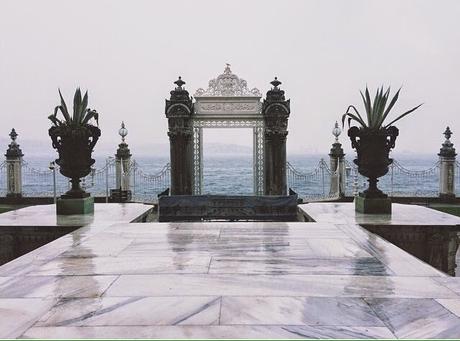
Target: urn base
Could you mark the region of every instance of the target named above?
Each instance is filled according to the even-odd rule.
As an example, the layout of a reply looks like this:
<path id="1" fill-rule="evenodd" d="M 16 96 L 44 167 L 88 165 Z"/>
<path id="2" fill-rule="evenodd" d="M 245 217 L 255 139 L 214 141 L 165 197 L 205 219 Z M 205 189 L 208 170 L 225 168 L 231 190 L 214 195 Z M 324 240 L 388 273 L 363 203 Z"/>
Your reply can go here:
<path id="1" fill-rule="evenodd" d="M 387 197 L 385 198 L 368 198 L 360 196 L 356 196 L 354 201 L 355 203 L 355 211 L 360 213 L 371 214 L 391 214 L 391 199 Z"/>
<path id="2" fill-rule="evenodd" d="M 57 215 L 65 215 L 86 214 L 90 214 L 94 213 L 94 197 L 88 197 L 84 198 L 67 198 L 65 199 L 61 198 L 57 199 L 56 208 Z"/>

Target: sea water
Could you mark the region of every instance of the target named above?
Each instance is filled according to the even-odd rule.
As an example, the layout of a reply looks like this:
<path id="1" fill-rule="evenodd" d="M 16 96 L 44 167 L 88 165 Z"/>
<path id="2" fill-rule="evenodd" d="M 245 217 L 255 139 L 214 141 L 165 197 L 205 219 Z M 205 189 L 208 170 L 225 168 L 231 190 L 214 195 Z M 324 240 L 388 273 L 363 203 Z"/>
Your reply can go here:
<path id="1" fill-rule="evenodd" d="M 203 194 L 230 194 L 249 195 L 253 194 L 253 162 L 252 155 L 205 155 L 203 161 Z M 381 178 L 378 186 L 388 194 L 411 196 L 418 195 L 423 196 L 436 195 L 439 187 L 439 171 L 424 175 L 416 172 L 432 168 L 438 162 L 435 157 L 404 156 L 397 158 L 398 162 L 407 169 L 409 173 L 394 171 Z M 300 180 L 287 184 L 303 197 L 325 197 L 329 195 L 331 178 L 328 172 L 318 166 L 322 158 L 329 165 L 329 157 L 325 155 L 290 155 L 287 160 L 299 172 L 305 174 L 317 174 L 305 180 Z M 23 191 L 26 196 L 53 195 L 52 173 L 48 167 L 53 158 L 29 156 L 26 160 L 28 168 L 23 170 Z M 106 175 L 100 173 L 98 177 L 87 178 L 85 185 L 90 192 L 99 195 L 105 195 L 107 188 L 114 188 L 115 181 L 113 172 Z M 136 157 L 136 163 L 143 174 L 149 175 L 157 174 L 169 161 L 169 157 Z M 366 179 L 348 169 L 345 185 L 348 194 L 364 189 L 366 185 Z M 160 187 L 153 189 L 155 185 L 138 176 L 135 191 L 145 197 L 155 197 Z M 67 179 L 58 174 L 56 178 L 58 195 L 67 189 Z M 96 163 L 94 167 L 96 171 L 102 169 L 106 163 L 106 157 L 96 157 Z M 6 173 L 4 168 L 0 180 L 0 190 L 5 191 L 6 183 Z M 351 157 L 348 161 L 348 166 L 352 163 Z M 456 181 L 456 187 L 459 188 L 458 183 L 458 175 Z"/>

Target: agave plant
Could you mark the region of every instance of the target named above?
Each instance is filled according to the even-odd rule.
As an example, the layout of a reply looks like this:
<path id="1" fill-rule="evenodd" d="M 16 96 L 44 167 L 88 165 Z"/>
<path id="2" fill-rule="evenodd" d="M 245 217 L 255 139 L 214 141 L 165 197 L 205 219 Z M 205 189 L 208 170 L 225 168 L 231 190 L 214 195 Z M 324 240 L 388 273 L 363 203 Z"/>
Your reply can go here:
<path id="1" fill-rule="evenodd" d="M 87 108 L 88 102 L 88 92 L 86 91 L 82 99 L 80 88 L 77 88 L 74 97 L 73 109 L 73 113 L 71 116 L 68 110 L 59 88 L 58 92 L 61 100 L 61 104 L 55 107 L 54 114 L 48 117 L 56 127 L 65 125 L 68 126 L 82 126 L 88 124 L 91 119 L 95 120 L 98 126 L 98 113 L 94 110 Z M 62 120 L 57 117 L 58 110 L 61 112 L 64 119 Z"/>
<path id="2" fill-rule="evenodd" d="M 423 103 L 400 115 L 389 123 L 384 125 L 385 120 L 398 99 L 401 87 L 396 93 L 387 106 L 387 102 L 390 95 L 390 86 L 384 93 L 383 86 L 379 89 L 378 88 L 373 103 L 371 100 L 367 86 L 364 94 L 360 91 L 361 96 L 363 100 L 367 116 L 367 124 L 354 105 L 350 105 L 346 112 L 342 117 L 342 126 L 344 126 L 345 120 L 347 117 L 349 127 L 352 120 L 360 124 L 362 128 L 366 129 L 375 130 L 386 129 L 396 122 L 419 108 Z M 352 109 L 354 113 L 350 112 Z"/>

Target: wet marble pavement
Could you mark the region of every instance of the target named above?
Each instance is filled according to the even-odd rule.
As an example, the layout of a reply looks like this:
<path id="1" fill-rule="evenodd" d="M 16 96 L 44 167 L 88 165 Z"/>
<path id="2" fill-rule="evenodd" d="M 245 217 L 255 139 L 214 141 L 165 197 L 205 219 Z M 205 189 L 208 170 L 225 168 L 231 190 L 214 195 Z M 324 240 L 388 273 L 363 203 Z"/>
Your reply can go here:
<path id="1" fill-rule="evenodd" d="M 458 338 L 460 334 L 460 281 L 449 277 L 347 219 L 324 220 L 320 217 L 316 223 L 291 222 L 127 223 L 113 219 L 93 223 L 0 267 L 0 338 L 308 338 Z"/>

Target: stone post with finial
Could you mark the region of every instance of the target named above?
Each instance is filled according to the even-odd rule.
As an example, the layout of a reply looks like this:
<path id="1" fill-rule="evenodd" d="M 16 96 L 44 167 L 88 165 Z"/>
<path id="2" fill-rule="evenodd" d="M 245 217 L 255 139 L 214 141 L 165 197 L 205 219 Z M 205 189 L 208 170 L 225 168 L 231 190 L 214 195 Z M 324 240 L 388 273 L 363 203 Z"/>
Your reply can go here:
<path id="1" fill-rule="evenodd" d="M 121 142 L 119 146 L 115 155 L 116 184 L 116 188 L 123 190 L 128 190 L 130 185 L 129 182 L 129 176 L 125 176 L 129 174 L 131 158 L 131 154 L 128 145 L 125 141 L 128 131 L 125 126 L 124 122 L 122 122 L 121 127 L 118 132 L 121 137 Z"/>
<path id="2" fill-rule="evenodd" d="M 444 133 L 446 139 L 441 148 L 439 153 L 438 153 L 440 165 L 440 173 L 439 194 L 440 198 L 447 200 L 455 199 L 455 173 L 456 155 L 455 149 L 453 144 L 450 140 L 452 132 L 448 126 Z"/>
<path id="3" fill-rule="evenodd" d="M 345 161 L 344 157 L 345 155 L 341 144 L 338 138 L 341 133 L 341 129 L 336 121 L 332 132 L 333 136 L 334 134 L 335 140 L 329 153 L 330 159 L 331 180 L 330 187 L 330 196 L 338 193 L 339 197 L 345 197 Z"/>
<path id="4" fill-rule="evenodd" d="M 173 83 L 177 85 L 170 93 L 170 100 L 166 99 L 165 114 L 168 120 L 168 134 L 170 141 L 170 156 L 171 178 L 171 195 L 193 195 L 193 141 L 192 116 L 194 108 L 192 99 L 184 87 L 185 83 L 179 75 L 179 79 Z"/>
<path id="5" fill-rule="evenodd" d="M 130 181 L 131 159 L 131 154 L 128 145 L 125 141 L 128 131 L 125 126 L 124 122 L 122 122 L 121 127 L 118 132 L 121 137 L 121 142 L 118 147 L 117 151 L 115 155 L 115 177 L 116 189 L 111 190 L 111 201 L 116 202 L 125 202 L 131 200 Z"/>
<path id="6" fill-rule="evenodd" d="M 8 146 L 5 156 L 6 156 L 7 176 L 7 197 L 14 197 L 18 198 L 22 197 L 22 157 L 24 156 L 21 150 L 19 145 L 16 141 L 18 135 L 13 127 L 10 134 L 11 142 Z"/>
<path id="7" fill-rule="evenodd" d="M 287 129 L 290 112 L 290 100 L 285 98 L 285 91 L 280 89 L 281 82 L 276 78 L 270 83 L 273 87 L 267 93 L 262 105 L 262 112 L 265 124 L 265 130 L 264 134 L 265 142 L 264 155 L 265 153 L 264 168 L 264 195 L 287 195 L 286 160 L 286 142 L 288 133 Z"/>

